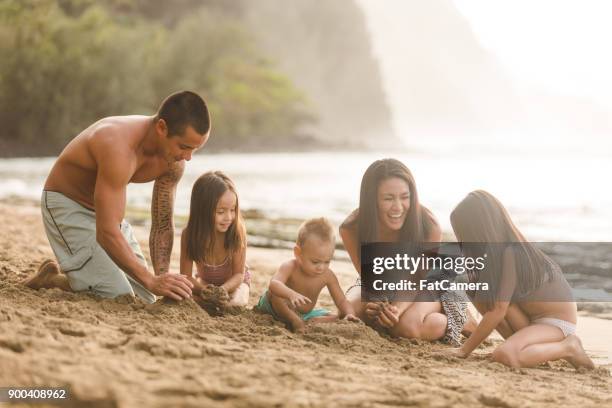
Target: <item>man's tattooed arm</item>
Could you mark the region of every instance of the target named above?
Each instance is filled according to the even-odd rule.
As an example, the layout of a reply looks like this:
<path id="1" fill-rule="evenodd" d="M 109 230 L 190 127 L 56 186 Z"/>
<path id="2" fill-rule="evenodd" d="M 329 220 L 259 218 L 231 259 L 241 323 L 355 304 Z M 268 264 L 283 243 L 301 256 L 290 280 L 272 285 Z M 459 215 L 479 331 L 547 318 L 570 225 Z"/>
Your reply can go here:
<path id="1" fill-rule="evenodd" d="M 152 221 L 149 240 L 150 254 L 154 270 L 156 275 L 167 273 L 169 270 L 170 261 L 174 237 L 174 223 L 173 216 L 176 187 L 184 171 L 184 162 L 178 162 L 165 174 L 156 180 L 154 184 L 151 208 Z"/>

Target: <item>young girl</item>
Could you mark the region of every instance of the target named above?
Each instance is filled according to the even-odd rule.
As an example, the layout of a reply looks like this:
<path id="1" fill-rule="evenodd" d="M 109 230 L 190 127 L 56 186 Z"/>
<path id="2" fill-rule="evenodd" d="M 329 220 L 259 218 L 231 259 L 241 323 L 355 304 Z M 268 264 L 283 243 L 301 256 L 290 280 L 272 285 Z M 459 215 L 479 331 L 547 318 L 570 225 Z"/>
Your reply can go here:
<path id="1" fill-rule="evenodd" d="M 550 258 L 532 244 L 528 243 L 513 223 L 507 211 L 497 199 L 486 191 L 478 190 L 470 193 L 451 213 L 451 223 L 458 241 L 462 243 L 464 254 L 469 256 L 476 246 L 469 243 L 485 243 L 480 248 L 486 247 L 487 259 L 484 270 L 467 274 L 470 282 L 489 282 L 489 289 L 482 296 L 472 297 L 475 306 L 483 316 L 477 328 L 462 346 L 446 352 L 459 357 L 466 357 L 496 329 L 507 340 L 492 353 L 493 360 L 512 367 L 533 367 L 547 361 L 565 359 L 575 367 L 594 368 L 593 363 L 586 354 L 575 332 L 577 317 L 577 308 L 571 294 L 571 290 L 560 269 Z"/>
<path id="2" fill-rule="evenodd" d="M 221 302 L 236 306 L 246 306 L 249 297 L 250 275 L 245 263 L 246 255 L 246 232 L 239 208 L 238 196 L 233 182 L 222 171 L 206 172 L 196 180 L 192 192 L 188 223 L 181 236 L 180 272 L 193 282 L 195 294 L 215 288 L 214 292 L 222 291 Z M 197 279 L 193 279 L 193 266 L 194 262 L 197 270 Z"/>

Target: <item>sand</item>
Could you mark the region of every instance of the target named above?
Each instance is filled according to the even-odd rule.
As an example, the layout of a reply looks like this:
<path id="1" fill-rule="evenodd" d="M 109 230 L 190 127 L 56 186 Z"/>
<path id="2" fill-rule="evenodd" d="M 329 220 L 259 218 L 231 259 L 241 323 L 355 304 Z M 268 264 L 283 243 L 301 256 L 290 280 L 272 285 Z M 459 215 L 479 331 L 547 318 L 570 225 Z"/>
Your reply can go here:
<path id="1" fill-rule="evenodd" d="M 594 371 L 576 371 L 563 361 L 532 369 L 513 369 L 488 361 L 495 339 L 466 360 L 437 357 L 431 353 L 446 346 L 441 344 L 392 339 L 360 324 L 342 322 L 312 326 L 303 335 L 293 334 L 268 316 L 249 311 L 236 315 L 212 317 L 191 300 L 178 303 L 161 300 L 152 306 L 128 297 L 106 301 L 87 294 L 66 293 L 58 289 L 34 291 L 19 284 L 20 280 L 33 273 L 41 261 L 52 255 L 44 234 L 38 208 L 31 203 L 0 202 L 0 224 L 3 230 L 0 239 L 0 386 L 69 386 L 72 392 L 67 406 L 122 407 L 203 406 L 253 407 L 262 406 L 328 406 L 505 407 L 612 406 L 612 380 L 608 368 L 600 367 Z M 252 268 L 253 281 L 250 305 L 254 305 L 278 264 L 291 254 L 286 250 L 253 248 L 248 251 L 248 262 Z M 590 329 L 581 335 L 588 350 L 590 337 L 600 339 L 610 334 L 611 321 L 588 316 Z M 346 261 L 338 261 L 333 265 L 345 289 L 354 279 L 354 272 Z M 137 234 L 146 251 L 147 231 L 137 228 Z M 605 343 L 601 341 L 600 362 L 609 362 Z M 326 292 L 319 302 L 324 306 L 332 305 Z M 177 267 L 178 256 L 175 252 L 172 264 Z"/>

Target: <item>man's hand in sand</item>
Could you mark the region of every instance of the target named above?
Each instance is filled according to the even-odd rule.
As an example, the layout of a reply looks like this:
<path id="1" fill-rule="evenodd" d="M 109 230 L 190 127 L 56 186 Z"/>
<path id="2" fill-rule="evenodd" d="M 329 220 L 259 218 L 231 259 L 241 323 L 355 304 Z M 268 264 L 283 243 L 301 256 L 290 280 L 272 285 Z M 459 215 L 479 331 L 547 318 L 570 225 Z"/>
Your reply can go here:
<path id="1" fill-rule="evenodd" d="M 301 306 L 303 306 L 309 303 L 311 303 L 311 300 L 307 297 L 297 292 L 294 291 L 288 299 L 291 305 L 294 309 L 296 309 Z"/>
<path id="2" fill-rule="evenodd" d="M 178 300 L 189 298 L 192 296 L 192 289 L 194 285 L 183 275 L 166 273 L 159 275 L 151 275 L 146 285 L 151 292 L 159 296 L 166 296 L 173 299 Z"/>

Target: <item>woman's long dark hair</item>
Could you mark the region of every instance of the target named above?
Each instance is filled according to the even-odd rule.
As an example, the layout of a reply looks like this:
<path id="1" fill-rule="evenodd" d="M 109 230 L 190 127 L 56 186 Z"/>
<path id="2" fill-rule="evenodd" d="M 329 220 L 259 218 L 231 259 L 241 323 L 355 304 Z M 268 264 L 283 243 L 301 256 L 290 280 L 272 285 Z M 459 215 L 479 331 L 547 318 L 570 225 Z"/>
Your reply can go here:
<path id="1" fill-rule="evenodd" d="M 410 195 L 410 207 L 404 223 L 401 227 L 399 241 L 406 242 L 423 243 L 427 240 L 434 223 L 431 215 L 420 205 L 415 180 L 409 169 L 399 160 L 389 158 L 376 161 L 370 165 L 363 175 L 361 184 L 359 208 L 343 225 L 343 227 L 357 227 L 360 244 L 379 241 L 378 220 L 378 204 L 377 200 L 379 185 L 384 181 L 391 178 L 398 178 L 403 180 L 408 184 Z"/>
<path id="2" fill-rule="evenodd" d="M 451 214 L 451 223 L 455 234 L 459 242 L 463 243 L 464 254 L 468 256 L 480 256 L 485 249 L 487 256 L 484 269 L 476 275 L 470 275 L 470 281 L 489 282 L 489 289 L 482 299 L 488 308 L 492 308 L 494 303 L 497 299 L 503 266 L 503 257 L 507 249 L 511 249 L 510 253 L 514 255 L 514 262 L 516 270 L 517 287 L 514 294 L 518 298 L 523 297 L 541 286 L 543 282 L 551 280 L 561 272 L 559 266 L 539 249 L 527 241 L 512 221 L 509 214 L 500 201 L 491 194 L 482 190 L 476 190 L 468 194 L 455 208 Z M 478 248 L 477 253 L 469 253 L 471 248 Z M 479 243 L 484 245 L 472 245 L 468 243 Z M 502 299 L 508 301 L 512 299 Z"/>
<path id="3" fill-rule="evenodd" d="M 187 247 L 187 256 L 195 262 L 204 262 L 212 253 L 215 243 L 215 212 L 220 197 L 228 190 L 234 193 L 236 197 L 236 217 L 225 234 L 224 248 L 228 251 L 230 259 L 236 251 L 246 246 L 246 232 L 240 211 L 238 194 L 234 185 L 230 178 L 221 171 L 212 171 L 204 174 L 198 178 L 194 184 L 192 191 L 189 217 L 186 229 Z"/>

